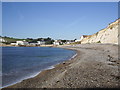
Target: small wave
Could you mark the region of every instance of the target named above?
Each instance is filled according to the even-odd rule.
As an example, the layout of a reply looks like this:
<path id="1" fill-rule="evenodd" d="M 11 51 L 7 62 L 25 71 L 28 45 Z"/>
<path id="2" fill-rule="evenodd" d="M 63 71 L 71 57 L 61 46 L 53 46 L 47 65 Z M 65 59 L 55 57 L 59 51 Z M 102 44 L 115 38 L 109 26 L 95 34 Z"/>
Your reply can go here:
<path id="1" fill-rule="evenodd" d="M 70 60 L 76 57 L 77 56 L 77 52 L 76 54 L 72 56 L 69 60 Z"/>
<path id="2" fill-rule="evenodd" d="M 47 70 L 55 68 L 54 66 L 51 66 L 47 68 Z"/>
<path id="3" fill-rule="evenodd" d="M 49 66 L 49 67 L 38 72 L 34 73 L 29 76 L 25 77 L 20 80 L 19 80 L 16 82 L 12 83 L 8 85 L 3 86 L 1 87 L 0 85 L 0 89 L 3 88 L 16 84 L 22 82 L 24 80 L 25 80 L 36 77 L 36 76 L 42 72 L 42 71 L 52 69 L 56 67 L 53 66 Z"/>
<path id="4" fill-rule="evenodd" d="M 59 63 L 57 63 L 48 67 L 37 72 L 31 74 L 22 78 L 23 79 L 19 79 L 15 82 L 11 83 L 11 84 L 0 87 L 0 88 L 4 88 L 15 84 L 18 83 L 22 82 L 24 80 L 36 77 L 36 76 L 42 72 L 42 71 L 52 69 L 56 67 L 54 66 L 63 62 L 63 61 Z M 69 57 L 71 58 L 66 60 L 70 60 L 77 56 L 76 52 L 72 57 Z"/>

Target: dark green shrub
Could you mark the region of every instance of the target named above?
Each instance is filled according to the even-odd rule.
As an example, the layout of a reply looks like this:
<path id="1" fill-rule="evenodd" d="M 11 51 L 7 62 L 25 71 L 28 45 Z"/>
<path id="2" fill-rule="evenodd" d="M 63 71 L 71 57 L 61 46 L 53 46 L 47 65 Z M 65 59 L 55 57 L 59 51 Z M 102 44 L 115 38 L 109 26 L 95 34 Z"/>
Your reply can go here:
<path id="1" fill-rule="evenodd" d="M 101 43 L 101 41 L 96 42 L 99 43 Z"/>

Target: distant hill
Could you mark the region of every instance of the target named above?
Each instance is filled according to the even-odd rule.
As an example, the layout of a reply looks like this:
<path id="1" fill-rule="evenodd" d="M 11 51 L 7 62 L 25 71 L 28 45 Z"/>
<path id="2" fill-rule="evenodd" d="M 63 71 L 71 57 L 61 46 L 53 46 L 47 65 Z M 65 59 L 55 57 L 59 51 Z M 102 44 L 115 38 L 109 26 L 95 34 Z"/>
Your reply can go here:
<path id="1" fill-rule="evenodd" d="M 35 39 L 31 38 L 21 39 L 9 37 L 4 36 L 6 37 L 1 37 L 0 35 L 0 42 L 7 44 L 14 43 L 17 41 L 23 41 L 24 40 L 31 43 L 37 43 L 37 41 L 45 41 L 46 44 L 51 44 L 55 41 L 53 39 L 48 37 L 49 38 L 39 38 Z"/>
<path id="2" fill-rule="evenodd" d="M 17 41 L 26 40 L 24 39 L 20 39 L 8 37 L 4 36 L 6 37 L 0 37 L 7 42 L 4 43 L 13 43 Z"/>

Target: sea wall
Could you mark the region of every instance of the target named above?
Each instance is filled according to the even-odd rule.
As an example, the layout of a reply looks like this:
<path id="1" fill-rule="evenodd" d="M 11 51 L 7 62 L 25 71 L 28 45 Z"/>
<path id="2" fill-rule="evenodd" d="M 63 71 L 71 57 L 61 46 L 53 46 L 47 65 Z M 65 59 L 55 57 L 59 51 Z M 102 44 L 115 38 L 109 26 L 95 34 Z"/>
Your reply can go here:
<path id="1" fill-rule="evenodd" d="M 108 25 L 108 27 L 107 27 L 104 29 L 103 29 L 96 33 L 92 35 L 87 36 L 89 37 L 84 38 L 81 40 L 81 44 L 90 43 L 109 43 L 118 44 L 118 40 L 119 34 L 118 33 L 118 29 L 120 26 L 119 27 L 120 23 L 120 19 L 119 19 L 114 22 Z"/>

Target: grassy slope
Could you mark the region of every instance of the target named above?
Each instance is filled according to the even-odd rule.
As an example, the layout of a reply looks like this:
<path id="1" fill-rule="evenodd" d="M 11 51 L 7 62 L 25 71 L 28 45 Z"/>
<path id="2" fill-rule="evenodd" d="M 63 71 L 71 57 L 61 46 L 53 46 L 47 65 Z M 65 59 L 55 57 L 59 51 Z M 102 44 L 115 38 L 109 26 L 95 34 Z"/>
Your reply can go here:
<path id="1" fill-rule="evenodd" d="M 24 40 L 26 39 L 20 39 L 7 37 L 3 37 L 3 39 L 4 39 L 8 42 L 10 42 L 8 43 L 19 41 Z"/>

